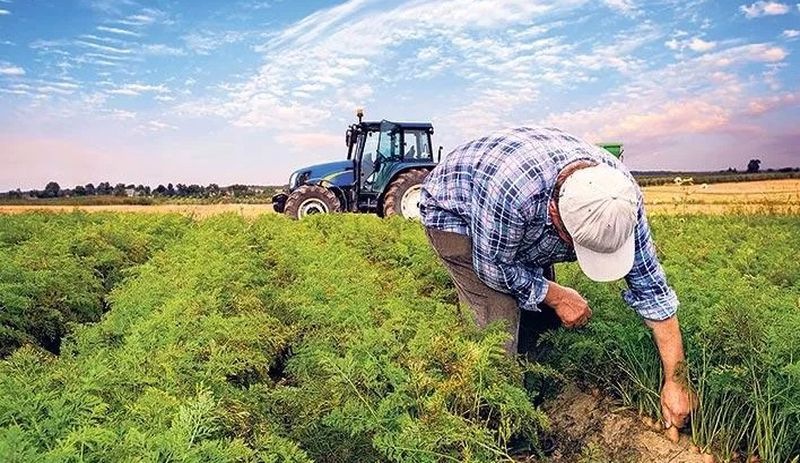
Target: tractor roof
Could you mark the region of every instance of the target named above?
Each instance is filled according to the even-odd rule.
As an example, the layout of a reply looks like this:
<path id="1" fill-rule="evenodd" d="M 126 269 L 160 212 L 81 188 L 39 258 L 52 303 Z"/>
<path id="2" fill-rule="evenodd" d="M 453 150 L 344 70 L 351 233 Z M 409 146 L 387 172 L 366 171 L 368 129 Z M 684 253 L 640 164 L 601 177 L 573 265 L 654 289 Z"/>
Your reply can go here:
<path id="1" fill-rule="evenodd" d="M 433 131 L 433 125 L 428 122 L 401 122 L 389 121 L 403 128 L 407 129 L 426 130 Z M 379 130 L 382 121 L 366 121 L 361 123 L 362 127 L 367 130 Z"/>

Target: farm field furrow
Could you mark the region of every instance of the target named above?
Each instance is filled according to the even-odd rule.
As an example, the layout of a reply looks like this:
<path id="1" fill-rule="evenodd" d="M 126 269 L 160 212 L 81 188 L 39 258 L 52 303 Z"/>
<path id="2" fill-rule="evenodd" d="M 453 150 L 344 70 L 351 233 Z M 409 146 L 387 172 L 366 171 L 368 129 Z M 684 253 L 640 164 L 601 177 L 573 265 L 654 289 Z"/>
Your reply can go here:
<path id="1" fill-rule="evenodd" d="M 550 331 L 529 361 L 504 357 L 505 331 L 500 325 L 478 330 L 457 303 L 450 280 L 432 252 L 418 223 L 352 215 L 317 216 L 297 223 L 273 214 L 248 220 L 234 213 L 194 221 L 174 214 L 28 214 L 0 216 L 0 252 L 10 263 L 3 267 L 0 307 L 5 314 L 21 300 L 14 288 L 36 284 L 57 300 L 104 301 L 87 318 L 70 318 L 57 355 L 30 339 L 6 344 L 0 366 L 0 461 L 154 461 L 331 462 L 550 461 L 538 453 L 551 425 L 546 409 L 565 384 L 597 389 L 623 407 L 658 420 L 659 367 L 650 333 L 620 298 L 621 284 L 592 284 L 571 264 L 557 266 L 558 279 L 584 293 L 596 314 L 586 329 Z M 665 269 L 682 302 L 680 312 L 689 363 L 688 375 L 701 400 L 686 438 L 724 462 L 757 454 L 763 463 L 796 463 L 800 446 L 800 346 L 793 342 L 800 325 L 800 265 L 794 255 L 800 247 L 800 217 L 791 215 L 653 216 L 654 234 Z M 580 444 L 561 442 L 557 461 L 663 461 L 633 448 L 604 448 L 590 437 Z M 48 267 L 17 269 L 28 255 L 57 253 L 64 274 L 87 270 L 61 288 L 39 283 L 67 278 Z M 23 315 L 37 315 L 38 298 Z"/>

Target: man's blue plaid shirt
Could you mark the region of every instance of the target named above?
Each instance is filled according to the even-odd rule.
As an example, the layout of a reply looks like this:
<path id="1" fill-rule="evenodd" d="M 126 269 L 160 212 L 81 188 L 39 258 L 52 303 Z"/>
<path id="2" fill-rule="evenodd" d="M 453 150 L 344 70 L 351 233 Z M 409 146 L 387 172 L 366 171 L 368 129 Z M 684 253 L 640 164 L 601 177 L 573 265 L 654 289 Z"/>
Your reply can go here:
<path id="1" fill-rule="evenodd" d="M 548 283 L 543 276 L 543 268 L 555 263 L 576 260 L 574 249 L 561 240 L 550 219 L 548 206 L 559 172 L 570 163 L 581 159 L 605 163 L 631 175 L 621 162 L 602 149 L 555 128 L 530 128 L 524 127 L 499 132 L 467 143 L 457 148 L 431 172 L 423 186 L 421 204 L 422 221 L 425 227 L 467 235 L 472 239 L 474 268 L 480 279 L 493 289 L 511 294 L 522 309 L 535 310 L 547 293 Z M 634 267 L 626 277 L 628 288 L 623 294 L 625 301 L 645 319 L 664 320 L 675 314 L 678 306 L 677 296 L 667 283 L 665 275 L 656 255 L 640 192 Z"/>

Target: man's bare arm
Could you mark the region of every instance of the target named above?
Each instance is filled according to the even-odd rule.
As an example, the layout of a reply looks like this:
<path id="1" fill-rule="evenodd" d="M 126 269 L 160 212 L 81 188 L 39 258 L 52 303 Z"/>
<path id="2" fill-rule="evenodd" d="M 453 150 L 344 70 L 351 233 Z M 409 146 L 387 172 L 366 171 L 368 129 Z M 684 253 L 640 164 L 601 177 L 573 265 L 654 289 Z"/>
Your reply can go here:
<path id="1" fill-rule="evenodd" d="M 664 377 L 664 383 L 662 387 L 661 396 L 662 413 L 667 427 L 673 426 L 682 427 L 691 410 L 692 400 L 685 372 L 685 360 L 682 340 L 677 315 L 662 321 L 646 320 L 646 324 L 652 329 L 655 341 L 661 358 Z"/>

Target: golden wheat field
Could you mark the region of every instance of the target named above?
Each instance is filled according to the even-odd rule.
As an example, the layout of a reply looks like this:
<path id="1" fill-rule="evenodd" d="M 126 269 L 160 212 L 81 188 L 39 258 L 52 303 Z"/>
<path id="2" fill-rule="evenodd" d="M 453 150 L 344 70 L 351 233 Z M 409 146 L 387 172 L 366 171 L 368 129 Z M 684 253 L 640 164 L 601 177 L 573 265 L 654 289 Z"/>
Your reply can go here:
<path id="1" fill-rule="evenodd" d="M 643 188 L 648 209 L 651 214 L 738 213 L 770 212 L 775 213 L 800 213 L 800 179 L 782 179 L 778 180 L 710 184 L 653 186 Z M 212 204 L 204 205 L 162 204 L 160 205 L 115 205 L 93 206 L 45 205 L 0 205 L 0 213 L 19 213 L 34 210 L 43 210 L 57 212 L 68 212 L 76 209 L 91 212 L 136 212 L 159 213 L 179 213 L 201 218 L 223 213 L 233 212 L 246 217 L 253 217 L 266 213 L 274 213 L 271 204 Z"/>

